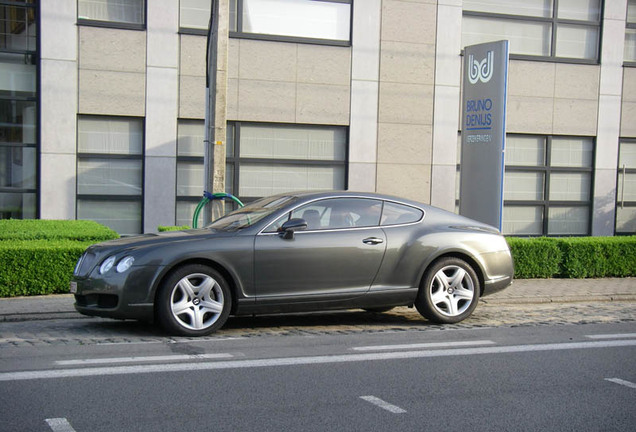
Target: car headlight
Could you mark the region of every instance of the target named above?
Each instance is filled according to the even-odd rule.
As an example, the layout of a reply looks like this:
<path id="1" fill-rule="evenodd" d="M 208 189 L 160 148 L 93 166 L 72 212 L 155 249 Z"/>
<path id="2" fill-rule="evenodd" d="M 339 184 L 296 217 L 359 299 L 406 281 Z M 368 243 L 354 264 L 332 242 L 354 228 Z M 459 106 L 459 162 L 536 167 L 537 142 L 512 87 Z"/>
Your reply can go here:
<path id="1" fill-rule="evenodd" d="M 116 260 L 116 256 L 111 256 L 105 260 L 101 265 L 99 269 L 99 273 L 103 275 L 104 274 L 108 272 L 113 266 Z"/>
<path id="2" fill-rule="evenodd" d="M 122 273 L 126 271 L 132 266 L 134 262 L 134 258 L 131 256 L 127 256 L 118 262 L 116 269 L 118 273 Z"/>

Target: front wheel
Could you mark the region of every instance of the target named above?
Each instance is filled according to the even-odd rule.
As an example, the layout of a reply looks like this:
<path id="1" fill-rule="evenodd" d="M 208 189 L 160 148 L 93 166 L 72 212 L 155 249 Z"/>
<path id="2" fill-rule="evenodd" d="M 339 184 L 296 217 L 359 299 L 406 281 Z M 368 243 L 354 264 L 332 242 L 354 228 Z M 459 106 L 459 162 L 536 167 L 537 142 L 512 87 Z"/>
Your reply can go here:
<path id="1" fill-rule="evenodd" d="M 232 303 L 230 289 L 224 278 L 216 270 L 204 265 L 195 264 L 182 267 L 173 272 L 162 284 L 159 290 L 156 303 L 158 319 L 162 326 L 170 333 L 183 336 L 201 336 L 209 334 L 223 326 L 229 315 Z"/>
<path id="2" fill-rule="evenodd" d="M 427 271 L 415 302 L 415 306 L 420 314 L 429 320 L 438 323 L 457 323 L 471 315 L 478 303 L 480 291 L 480 283 L 475 271 L 467 262 L 458 258 L 448 257 L 440 260 L 433 264 Z"/>

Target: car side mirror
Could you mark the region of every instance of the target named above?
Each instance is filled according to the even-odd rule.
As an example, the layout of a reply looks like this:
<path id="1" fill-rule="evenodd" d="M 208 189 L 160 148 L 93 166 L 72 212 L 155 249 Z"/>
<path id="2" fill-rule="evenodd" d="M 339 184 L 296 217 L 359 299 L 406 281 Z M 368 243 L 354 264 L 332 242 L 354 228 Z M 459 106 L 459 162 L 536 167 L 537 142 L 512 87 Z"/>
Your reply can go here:
<path id="1" fill-rule="evenodd" d="M 307 224 L 306 220 L 299 218 L 293 218 L 284 223 L 279 230 L 282 234 L 283 239 L 289 240 L 294 238 L 294 232 L 303 230 L 307 229 Z"/>

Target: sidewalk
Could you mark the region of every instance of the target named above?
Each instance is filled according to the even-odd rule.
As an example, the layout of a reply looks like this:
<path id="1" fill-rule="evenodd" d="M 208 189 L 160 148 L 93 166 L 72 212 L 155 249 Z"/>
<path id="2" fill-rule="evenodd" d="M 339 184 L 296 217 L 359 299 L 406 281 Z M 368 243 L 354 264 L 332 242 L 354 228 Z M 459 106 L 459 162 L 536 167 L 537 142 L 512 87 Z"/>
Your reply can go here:
<path id="1" fill-rule="evenodd" d="M 482 302 L 489 304 L 528 304 L 558 302 L 622 301 L 636 301 L 636 278 L 609 278 L 605 279 L 525 279 L 515 280 L 513 284 L 502 291 L 491 296 L 483 297 Z M 74 300 L 73 296 L 69 294 L 10 298 L 0 299 L 0 322 L 7 321 L 20 321 L 54 319 L 85 318 L 76 312 L 73 306 Z"/>

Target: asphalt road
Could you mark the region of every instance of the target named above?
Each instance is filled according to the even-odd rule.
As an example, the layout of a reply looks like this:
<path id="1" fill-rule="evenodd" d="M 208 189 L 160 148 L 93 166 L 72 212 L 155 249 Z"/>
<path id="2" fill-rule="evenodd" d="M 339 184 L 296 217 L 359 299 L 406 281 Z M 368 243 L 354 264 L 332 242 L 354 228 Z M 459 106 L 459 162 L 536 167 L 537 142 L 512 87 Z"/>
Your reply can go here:
<path id="1" fill-rule="evenodd" d="M 63 340 L 41 334 L 43 322 L 3 323 L 5 337 L 11 323 L 14 336 L 26 336 L 31 325 L 31 342 L 0 340 L 0 431 L 281 431 L 384 431 L 549 430 L 596 431 L 601 430 L 632 431 L 636 422 L 636 322 L 632 303 L 617 303 L 613 316 L 607 304 L 567 305 L 553 305 L 552 315 L 561 310 L 560 321 L 538 321 L 517 325 L 518 318 L 531 316 L 536 310 L 520 308 L 503 310 L 485 326 L 480 319 L 459 326 L 441 327 L 380 318 L 383 327 L 364 328 L 358 321 L 372 319 L 373 315 L 357 313 L 235 321 L 225 333 L 204 339 L 170 338 L 135 324 L 96 320 L 49 320 L 49 326 L 77 333 L 75 338 Z M 125 333 L 119 338 L 90 338 L 103 329 Z M 337 320 L 327 325 L 317 325 L 327 317 Z M 247 323 L 261 327 L 244 332 Z M 301 324 L 301 331 L 292 332 L 292 324 Z M 631 304 L 631 315 L 622 309 Z"/>

